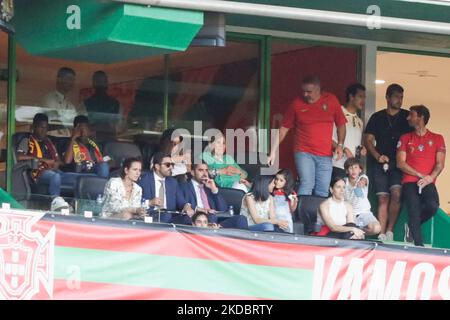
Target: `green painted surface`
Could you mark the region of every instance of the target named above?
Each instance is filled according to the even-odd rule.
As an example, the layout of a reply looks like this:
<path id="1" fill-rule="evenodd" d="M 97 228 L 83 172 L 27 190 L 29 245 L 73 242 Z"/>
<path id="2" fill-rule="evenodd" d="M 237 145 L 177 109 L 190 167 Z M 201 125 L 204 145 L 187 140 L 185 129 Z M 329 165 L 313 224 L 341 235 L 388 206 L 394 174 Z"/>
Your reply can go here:
<path id="1" fill-rule="evenodd" d="M 55 279 L 69 279 L 74 266 L 78 266 L 80 270 L 81 281 L 161 288 L 187 290 L 264 298 L 281 299 L 311 299 L 313 273 L 312 270 L 264 266 L 248 264 L 179 257 L 132 253 L 85 249 L 62 247 L 55 247 Z"/>
<path id="2" fill-rule="evenodd" d="M 186 50 L 193 39 L 203 25 L 203 12 L 140 6 L 136 5 L 87 0 L 70 1 L 66 0 L 57 1 L 47 0 L 34 1 L 18 0 L 16 4 L 16 14 L 12 22 L 16 28 L 18 41 L 30 54 L 100 63 L 108 63 L 139 58 L 173 52 Z M 79 28 L 70 29 L 74 24 L 69 23 L 74 13 L 68 9 L 74 2 L 79 10 Z"/>

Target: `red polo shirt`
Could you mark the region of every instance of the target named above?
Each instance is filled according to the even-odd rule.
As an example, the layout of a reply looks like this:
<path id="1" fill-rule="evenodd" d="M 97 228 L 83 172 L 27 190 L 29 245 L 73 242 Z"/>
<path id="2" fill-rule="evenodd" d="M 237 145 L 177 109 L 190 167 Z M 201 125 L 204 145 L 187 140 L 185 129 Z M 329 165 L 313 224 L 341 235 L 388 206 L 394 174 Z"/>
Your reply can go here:
<path id="1" fill-rule="evenodd" d="M 286 128 L 295 128 L 295 141 L 294 148 L 295 152 L 306 152 L 314 155 L 323 156 L 332 156 L 332 138 L 333 122 L 338 127 L 343 125 L 347 122 L 342 110 L 341 106 L 336 96 L 330 93 L 323 92 L 319 100 L 312 104 L 305 103 L 301 98 L 296 98 L 291 104 L 284 115 L 282 126 Z"/>
<path id="2" fill-rule="evenodd" d="M 397 150 L 406 152 L 406 163 L 424 175 L 429 175 L 433 170 L 436 163 L 436 152 L 446 152 L 445 142 L 442 135 L 434 133 L 428 130 L 424 136 L 420 136 L 413 132 L 402 135 L 397 145 Z M 402 183 L 416 182 L 420 179 L 418 177 L 409 175 L 405 173 L 403 175 Z"/>

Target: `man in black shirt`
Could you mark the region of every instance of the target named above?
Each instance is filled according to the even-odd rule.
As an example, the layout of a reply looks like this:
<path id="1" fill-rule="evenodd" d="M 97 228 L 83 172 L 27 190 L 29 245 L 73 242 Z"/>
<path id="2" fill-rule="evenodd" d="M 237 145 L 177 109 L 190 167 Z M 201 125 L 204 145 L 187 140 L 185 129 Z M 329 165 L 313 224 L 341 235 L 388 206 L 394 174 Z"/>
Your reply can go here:
<path id="1" fill-rule="evenodd" d="M 108 94 L 108 79 L 107 74 L 103 71 L 96 71 L 92 77 L 92 82 L 95 93 L 84 101 L 84 105 L 87 111 L 89 118 L 96 129 L 96 131 L 110 132 L 115 130 L 115 126 L 119 120 L 120 105 L 118 100 Z"/>
<path id="2" fill-rule="evenodd" d="M 386 94 L 387 108 L 373 114 L 366 125 L 364 142 L 369 154 L 370 154 L 374 160 L 373 178 L 375 190 L 378 197 L 378 219 L 381 225 L 380 240 L 393 240 L 393 231 L 400 209 L 402 172 L 396 167 L 396 147 L 399 140 L 400 136 L 413 130 L 409 125 L 407 119 L 409 113 L 406 109 L 401 109 L 404 89 L 399 84 L 390 84 L 387 89 Z"/>

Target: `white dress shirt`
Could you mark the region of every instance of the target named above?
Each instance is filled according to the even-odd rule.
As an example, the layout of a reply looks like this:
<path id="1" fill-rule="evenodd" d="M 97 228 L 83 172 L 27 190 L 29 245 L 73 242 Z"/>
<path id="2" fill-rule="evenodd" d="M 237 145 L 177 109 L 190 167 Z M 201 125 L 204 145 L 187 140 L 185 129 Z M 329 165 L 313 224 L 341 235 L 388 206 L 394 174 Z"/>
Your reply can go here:
<path id="1" fill-rule="evenodd" d="M 165 178 L 162 178 L 158 176 L 155 172 L 153 172 L 155 183 L 155 197 L 157 197 L 159 196 L 159 192 L 161 185 L 161 180 L 164 184 L 164 187 L 166 187 L 165 184 Z M 165 192 L 163 208 L 167 208 L 167 191 L 165 188 Z M 149 200 L 151 200 L 150 198 Z"/>

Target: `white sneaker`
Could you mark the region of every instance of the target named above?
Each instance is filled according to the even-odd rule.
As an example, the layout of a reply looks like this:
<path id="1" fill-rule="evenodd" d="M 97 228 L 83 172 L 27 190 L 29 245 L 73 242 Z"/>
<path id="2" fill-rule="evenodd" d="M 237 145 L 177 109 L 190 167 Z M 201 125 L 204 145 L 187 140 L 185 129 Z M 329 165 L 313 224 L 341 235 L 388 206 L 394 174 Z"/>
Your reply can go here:
<path id="1" fill-rule="evenodd" d="M 54 198 L 51 204 L 51 211 L 59 211 L 62 209 L 69 209 L 70 207 L 68 203 L 61 197 L 58 197 Z"/>
<path id="2" fill-rule="evenodd" d="M 382 241 L 386 241 L 387 239 L 386 234 L 379 234 L 378 237 L 379 240 Z"/>
<path id="3" fill-rule="evenodd" d="M 394 236 L 393 232 L 389 231 L 387 231 L 386 234 L 386 241 L 392 241 L 394 240 Z"/>

